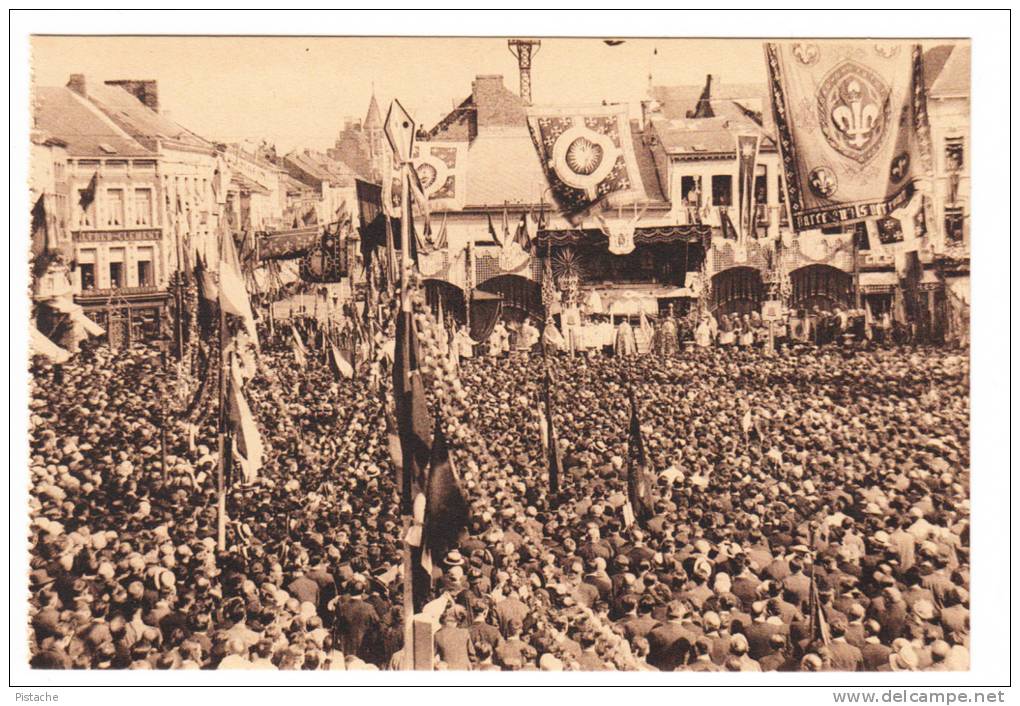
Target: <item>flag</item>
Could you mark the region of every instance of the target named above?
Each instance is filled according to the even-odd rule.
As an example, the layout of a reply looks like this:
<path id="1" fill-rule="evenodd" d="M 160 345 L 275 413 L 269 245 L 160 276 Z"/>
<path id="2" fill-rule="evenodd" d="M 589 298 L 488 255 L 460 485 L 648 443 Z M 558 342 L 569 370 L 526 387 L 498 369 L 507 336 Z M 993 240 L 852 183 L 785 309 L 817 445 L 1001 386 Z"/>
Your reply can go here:
<path id="1" fill-rule="evenodd" d="M 217 315 L 215 308 L 218 304 L 218 286 L 202 255 L 198 254 L 196 258 L 195 271 L 195 278 L 198 291 L 198 313 L 197 317 L 200 335 L 204 337 L 211 336 L 216 327 Z"/>
<path id="2" fill-rule="evenodd" d="M 526 252 L 530 253 L 532 248 L 531 239 L 528 230 L 528 217 L 527 213 L 522 213 L 521 218 L 517 226 L 514 236 L 514 241 Z"/>
<path id="3" fill-rule="evenodd" d="M 925 94 L 921 46 L 891 41 L 828 41 L 765 43 L 765 51 L 772 108 L 776 125 L 794 231 L 844 225 L 885 216 L 909 202 L 919 178 L 931 173 L 931 141 Z"/>
<path id="4" fill-rule="evenodd" d="M 445 142 L 431 143 L 425 142 L 416 144 L 412 161 L 421 191 L 431 207 L 446 210 L 462 210 L 465 203 L 466 189 L 466 164 L 468 152 L 468 142 Z"/>
<path id="5" fill-rule="evenodd" d="M 330 359 L 331 367 L 337 375 L 347 379 L 352 379 L 354 374 L 354 369 L 350 357 L 348 353 L 339 349 L 335 344 L 330 344 L 330 351 L 331 355 Z"/>
<path id="6" fill-rule="evenodd" d="M 400 312 L 397 317 L 395 351 L 392 369 L 397 431 L 400 440 L 402 461 L 400 484 L 402 491 L 402 510 L 404 514 L 410 514 L 417 489 L 424 487 L 424 474 L 429 460 L 430 448 L 428 437 L 430 430 L 424 388 L 419 368 L 419 357 L 418 342 L 409 300 L 405 295 Z"/>
<path id="7" fill-rule="evenodd" d="M 224 313 L 240 317 L 251 341 L 254 345 L 258 346 L 258 337 L 244 277 L 241 270 L 232 235 L 226 231 L 221 231 L 221 246 L 218 291 L 218 299 Z"/>
<path id="8" fill-rule="evenodd" d="M 340 227 L 338 223 L 333 230 L 328 227 L 323 228 L 319 243 L 307 251 L 301 261 L 299 269 L 302 280 L 314 283 L 338 283 L 348 274 L 345 240 L 341 235 Z"/>
<path id="9" fill-rule="evenodd" d="M 251 411 L 243 392 L 243 380 L 236 355 L 231 355 L 229 386 L 227 397 L 229 422 L 234 456 L 242 470 L 245 482 L 252 482 L 257 476 L 263 461 L 263 444 Z"/>
<path id="10" fill-rule="evenodd" d="M 488 233 L 490 238 L 497 246 L 501 246 L 502 242 L 497 234 L 494 226 L 492 221 L 491 214 L 486 213 L 487 219 Z"/>
<path id="11" fill-rule="evenodd" d="M 738 232 L 729 216 L 728 209 L 720 207 L 718 210 L 722 236 L 725 239 L 739 240 L 739 236 Z"/>
<path id="12" fill-rule="evenodd" d="M 741 134 L 736 136 L 736 150 L 738 165 L 738 224 L 739 228 L 738 235 L 742 242 L 754 235 L 755 193 L 754 185 L 756 165 L 759 148 L 760 136 L 756 134 Z"/>
<path id="13" fill-rule="evenodd" d="M 85 190 L 80 192 L 79 205 L 83 211 L 87 211 L 95 200 L 98 184 L 98 171 L 96 171 L 91 178 Z"/>
<path id="14" fill-rule="evenodd" d="M 631 412 L 630 433 L 628 447 L 628 474 L 627 478 L 628 498 L 633 512 L 636 519 L 641 522 L 651 517 L 654 511 L 650 485 L 648 477 L 648 465 L 642 435 L 637 404 L 634 392 L 632 389 L 630 395 Z"/>
<path id="15" fill-rule="evenodd" d="M 867 251 L 871 249 L 870 241 L 866 222 L 860 222 L 854 225 L 854 245 L 858 251 Z"/>
<path id="16" fill-rule="evenodd" d="M 595 205 L 611 195 L 632 200 L 646 200 L 636 159 L 627 106 L 604 106 L 570 109 L 529 108 L 528 122 L 534 144 L 560 208 L 569 219 L 576 219 Z"/>
<path id="17" fill-rule="evenodd" d="M 66 350 L 55 343 L 43 334 L 34 326 L 30 326 L 30 350 L 33 355 L 40 355 L 45 357 L 56 364 L 62 364 L 66 362 L 71 358 L 71 354 Z"/>
<path id="18" fill-rule="evenodd" d="M 424 231 L 428 233 L 431 229 L 429 200 L 425 193 L 424 187 L 418 170 L 412 167 L 407 170 L 409 184 L 412 202 L 412 206 L 417 205 L 423 217 L 424 225 Z"/>
<path id="19" fill-rule="evenodd" d="M 48 212 L 46 194 L 42 192 L 36 201 L 31 211 L 32 219 L 32 231 L 31 254 L 38 258 L 53 249 L 52 239 L 53 235 L 49 226 Z"/>
<path id="20" fill-rule="evenodd" d="M 823 607 L 819 598 L 816 579 L 815 579 L 813 565 L 812 567 L 809 601 L 810 605 L 810 614 L 811 634 L 810 639 L 812 643 L 820 641 L 827 646 L 830 642 L 830 633 Z"/>
<path id="21" fill-rule="evenodd" d="M 293 341 L 293 348 L 295 356 L 295 359 L 299 366 L 304 367 L 307 363 L 307 350 L 295 326 L 292 326 L 291 329 Z"/>
<path id="22" fill-rule="evenodd" d="M 560 479 L 563 474 L 563 460 L 553 419 L 551 384 L 550 374 L 546 369 L 544 383 L 544 398 L 545 408 L 544 417 L 545 427 L 542 440 L 545 445 L 549 467 L 549 496 L 554 499 L 558 495 L 560 486 Z"/>
<path id="23" fill-rule="evenodd" d="M 429 253 L 445 249 L 448 244 L 447 219 L 448 214 L 444 212 L 443 220 L 438 234 L 431 235 L 429 246 Z"/>
<path id="24" fill-rule="evenodd" d="M 623 44 L 626 40 L 616 40 L 606 39 L 603 40 L 605 44 L 611 47 L 615 47 Z"/>
<path id="25" fill-rule="evenodd" d="M 896 253 L 895 263 L 903 295 L 905 321 L 919 323 L 921 318 L 920 301 L 920 293 L 919 289 L 923 271 L 919 256 L 919 252 L 915 249 L 902 253 Z"/>
<path id="26" fill-rule="evenodd" d="M 460 481 L 443 431 L 441 419 L 436 417 L 429 464 L 429 470 L 425 493 L 425 510 L 422 531 L 422 567 L 431 574 L 433 557 L 444 557 L 447 549 L 456 544 L 459 534 L 467 525 L 469 517 L 469 506 L 460 485 Z"/>

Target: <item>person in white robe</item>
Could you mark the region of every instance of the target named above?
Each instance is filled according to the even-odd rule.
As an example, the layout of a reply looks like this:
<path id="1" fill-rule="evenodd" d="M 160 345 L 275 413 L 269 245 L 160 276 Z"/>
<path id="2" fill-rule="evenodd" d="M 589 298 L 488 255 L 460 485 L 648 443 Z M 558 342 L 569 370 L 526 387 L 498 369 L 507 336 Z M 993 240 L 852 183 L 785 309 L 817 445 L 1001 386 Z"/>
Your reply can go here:
<path id="1" fill-rule="evenodd" d="M 636 355 L 637 349 L 634 333 L 627 317 L 623 317 L 616 331 L 615 354 L 619 357 L 627 357 Z"/>

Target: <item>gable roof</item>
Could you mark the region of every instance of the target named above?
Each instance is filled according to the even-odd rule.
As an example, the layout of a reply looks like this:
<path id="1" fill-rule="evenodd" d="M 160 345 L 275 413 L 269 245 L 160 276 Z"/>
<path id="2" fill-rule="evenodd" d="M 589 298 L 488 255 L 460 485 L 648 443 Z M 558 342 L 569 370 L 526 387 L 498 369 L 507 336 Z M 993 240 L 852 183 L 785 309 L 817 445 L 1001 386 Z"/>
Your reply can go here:
<path id="1" fill-rule="evenodd" d="M 175 144 L 211 152 L 215 149 L 212 143 L 202 138 L 160 113 L 153 110 L 140 101 L 136 96 L 121 86 L 105 84 L 97 81 L 87 83 L 86 98 L 126 132 L 150 149 L 156 149 L 156 141 L 158 140 L 171 146 Z"/>
<path id="2" fill-rule="evenodd" d="M 950 53 L 942 65 L 941 69 L 933 79 L 929 87 L 929 94 L 936 97 L 943 96 L 950 96 L 969 95 L 970 91 L 971 73 L 970 61 L 971 57 L 971 48 L 969 42 L 950 47 Z M 926 84 L 928 75 L 926 66 Z"/>
<path id="3" fill-rule="evenodd" d="M 77 158 L 86 157 L 105 158 L 128 157 L 154 157 L 155 153 L 131 137 L 92 105 L 66 87 L 36 87 L 35 92 L 34 108 L 37 126 L 66 143 L 68 156 Z"/>

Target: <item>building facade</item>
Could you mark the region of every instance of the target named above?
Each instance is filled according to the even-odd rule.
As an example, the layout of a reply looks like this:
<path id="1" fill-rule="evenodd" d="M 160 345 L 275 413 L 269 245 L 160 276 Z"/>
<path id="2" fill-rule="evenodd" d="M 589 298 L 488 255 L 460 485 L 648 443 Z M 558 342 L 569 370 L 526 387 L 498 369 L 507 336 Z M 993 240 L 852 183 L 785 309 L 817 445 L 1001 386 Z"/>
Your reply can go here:
<path id="1" fill-rule="evenodd" d="M 79 93 L 64 87 L 37 87 L 35 96 L 36 126 L 66 143 L 67 226 L 71 243 L 71 282 L 77 303 L 108 332 L 112 344 L 157 336 L 167 300 L 167 286 L 172 243 L 165 237 L 165 219 L 163 215 L 157 153 L 140 144 Z"/>

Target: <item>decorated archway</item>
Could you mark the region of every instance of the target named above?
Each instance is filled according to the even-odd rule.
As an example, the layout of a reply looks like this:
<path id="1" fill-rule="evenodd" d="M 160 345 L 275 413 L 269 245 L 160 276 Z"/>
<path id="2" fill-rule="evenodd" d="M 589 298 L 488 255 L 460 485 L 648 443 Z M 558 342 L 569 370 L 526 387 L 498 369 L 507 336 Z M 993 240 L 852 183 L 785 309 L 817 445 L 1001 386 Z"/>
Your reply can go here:
<path id="1" fill-rule="evenodd" d="M 478 289 L 487 292 L 500 295 L 502 299 L 502 314 L 505 318 L 515 321 L 521 321 L 528 317 L 532 317 L 540 321 L 544 320 L 544 308 L 542 302 L 541 285 L 535 281 L 515 274 L 506 274 L 493 277 L 479 284 Z"/>
<path id="2" fill-rule="evenodd" d="M 760 271 L 752 267 L 732 267 L 718 273 L 712 277 L 712 297 L 715 316 L 733 314 L 742 315 L 760 311 L 765 292 Z"/>
<path id="3" fill-rule="evenodd" d="M 830 311 L 836 308 L 850 308 L 853 292 L 853 275 L 830 265 L 815 264 L 805 266 L 792 271 L 790 277 L 792 289 L 790 303 L 792 309 L 812 310 L 816 308 L 823 311 Z"/>

